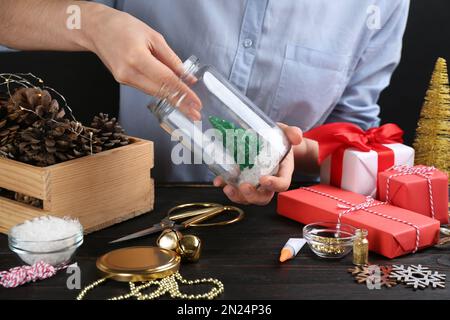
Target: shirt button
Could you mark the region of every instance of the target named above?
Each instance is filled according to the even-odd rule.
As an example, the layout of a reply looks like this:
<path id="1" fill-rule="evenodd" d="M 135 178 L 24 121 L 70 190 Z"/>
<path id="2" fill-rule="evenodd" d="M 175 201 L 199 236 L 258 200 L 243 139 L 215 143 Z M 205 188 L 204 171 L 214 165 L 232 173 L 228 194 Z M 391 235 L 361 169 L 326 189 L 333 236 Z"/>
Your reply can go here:
<path id="1" fill-rule="evenodd" d="M 253 45 L 253 41 L 250 39 L 248 38 L 244 40 L 243 45 L 245 48 L 249 48 Z"/>

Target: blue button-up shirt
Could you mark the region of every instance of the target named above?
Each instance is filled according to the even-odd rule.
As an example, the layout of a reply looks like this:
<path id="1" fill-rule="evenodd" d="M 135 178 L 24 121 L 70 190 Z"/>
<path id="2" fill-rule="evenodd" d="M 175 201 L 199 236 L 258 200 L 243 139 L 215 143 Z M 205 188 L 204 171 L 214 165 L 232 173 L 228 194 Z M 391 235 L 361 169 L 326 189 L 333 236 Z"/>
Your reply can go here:
<path id="1" fill-rule="evenodd" d="M 135 16 L 163 35 L 168 43 L 183 60 L 194 54 L 205 64 L 213 65 L 274 120 L 301 127 L 304 131 L 326 122 L 345 121 L 356 123 L 365 129 L 378 125 L 380 108 L 377 103 L 380 93 L 389 83 L 391 75 L 400 60 L 402 41 L 410 0 L 210 0 L 99 0 Z M 155 157 L 156 165 L 153 174 L 159 181 L 202 181 L 211 180 L 212 176 L 204 165 L 172 165 L 171 150 L 175 142 L 160 128 L 157 121 L 146 108 L 152 97 L 132 88 L 122 85 L 121 92 L 120 122 L 128 133 L 155 141 Z"/>
<path id="2" fill-rule="evenodd" d="M 392 74 L 400 59 L 403 35 L 408 15 L 409 0 L 230 0 L 118 0 L 111 3 L 118 9 L 125 11 L 142 20 L 163 35 L 168 43 L 183 60 L 193 54 L 200 58 L 200 62 L 214 66 L 274 120 L 297 126 L 305 130 L 326 122 L 345 121 L 352 122 L 366 129 L 378 125 L 380 108 L 377 103 L 380 93 L 389 83 Z M 211 180 L 212 176 L 204 165 L 173 165 L 171 159 L 172 141 L 145 107 L 152 98 L 133 88 L 122 86 L 120 119 L 127 133 L 154 140 L 156 164 L 153 175 L 160 181 L 202 181 Z"/>

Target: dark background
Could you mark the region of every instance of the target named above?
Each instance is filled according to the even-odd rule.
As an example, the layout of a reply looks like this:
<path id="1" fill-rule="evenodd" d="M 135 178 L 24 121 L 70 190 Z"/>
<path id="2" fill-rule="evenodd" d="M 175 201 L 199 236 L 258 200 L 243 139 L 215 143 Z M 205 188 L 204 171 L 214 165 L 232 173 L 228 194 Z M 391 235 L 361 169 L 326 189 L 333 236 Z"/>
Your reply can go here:
<path id="1" fill-rule="evenodd" d="M 400 125 L 405 131 L 405 143 L 411 144 L 414 137 L 414 131 L 426 91 L 436 59 L 440 56 L 450 60 L 450 1 L 444 0 L 412 0 L 409 19 L 404 40 L 402 60 L 392 79 L 391 86 L 383 92 L 379 102 L 382 107 L 381 117 L 383 122 L 394 122 Z M 84 123 L 88 123 L 95 113 L 106 112 L 117 115 L 119 105 L 119 86 L 94 54 L 86 53 L 20 52 L 22 53 L 0 53 L 0 72 L 31 72 L 46 80 L 46 84 L 57 89 L 65 96 L 74 110 L 78 120 Z"/>

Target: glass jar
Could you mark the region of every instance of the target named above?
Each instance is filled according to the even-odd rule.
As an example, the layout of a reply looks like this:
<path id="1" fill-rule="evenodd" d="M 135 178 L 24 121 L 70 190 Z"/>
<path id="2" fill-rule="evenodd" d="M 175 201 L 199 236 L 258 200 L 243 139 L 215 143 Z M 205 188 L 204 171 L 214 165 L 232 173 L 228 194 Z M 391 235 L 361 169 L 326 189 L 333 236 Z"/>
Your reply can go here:
<path id="1" fill-rule="evenodd" d="M 358 266 L 368 265 L 369 245 L 369 243 L 367 239 L 368 233 L 368 231 L 364 229 L 357 229 L 355 233 L 356 237 L 354 242 L 353 245 L 353 264 L 357 265 Z"/>
<path id="2" fill-rule="evenodd" d="M 193 153 L 193 163 L 205 163 L 214 174 L 222 177 L 226 183 L 236 186 L 244 182 L 257 186 L 261 176 L 276 174 L 280 163 L 290 150 L 291 146 L 283 131 L 265 114 L 244 95 L 235 88 L 211 66 L 201 64 L 195 56 L 191 56 L 184 64 L 184 73 L 181 78 L 197 95 L 202 102 L 201 121 L 193 121 L 177 108 L 171 105 L 167 99 L 161 99 L 154 104 L 150 104 L 149 108 L 158 119 L 162 128 L 178 140 L 189 150 Z M 172 150 L 172 162 L 177 163 L 187 163 L 174 158 L 179 158 L 179 152 Z"/>

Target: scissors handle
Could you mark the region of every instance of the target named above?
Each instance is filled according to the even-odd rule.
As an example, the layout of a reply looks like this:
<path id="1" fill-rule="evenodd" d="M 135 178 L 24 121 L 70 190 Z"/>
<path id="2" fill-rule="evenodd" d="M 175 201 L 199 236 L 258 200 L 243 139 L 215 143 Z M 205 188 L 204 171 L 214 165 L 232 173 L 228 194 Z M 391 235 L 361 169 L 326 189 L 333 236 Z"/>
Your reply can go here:
<path id="1" fill-rule="evenodd" d="M 220 213 L 224 211 L 223 205 L 218 207 L 214 207 L 208 208 L 208 212 L 198 215 L 192 218 L 182 222 L 181 225 L 185 228 L 189 228 L 187 227 L 194 225 L 192 224 L 197 224 L 214 217 Z"/>
<path id="2" fill-rule="evenodd" d="M 218 204 L 214 204 L 214 206 L 212 205 L 208 207 L 179 213 L 171 215 L 173 214 L 170 213 L 174 210 L 169 211 L 169 216 L 170 220 L 174 221 L 178 220 L 182 220 L 182 219 L 200 215 L 211 211 L 211 209 L 219 207 L 223 208 L 223 206 Z M 178 206 L 177 209 L 179 209 Z"/>

